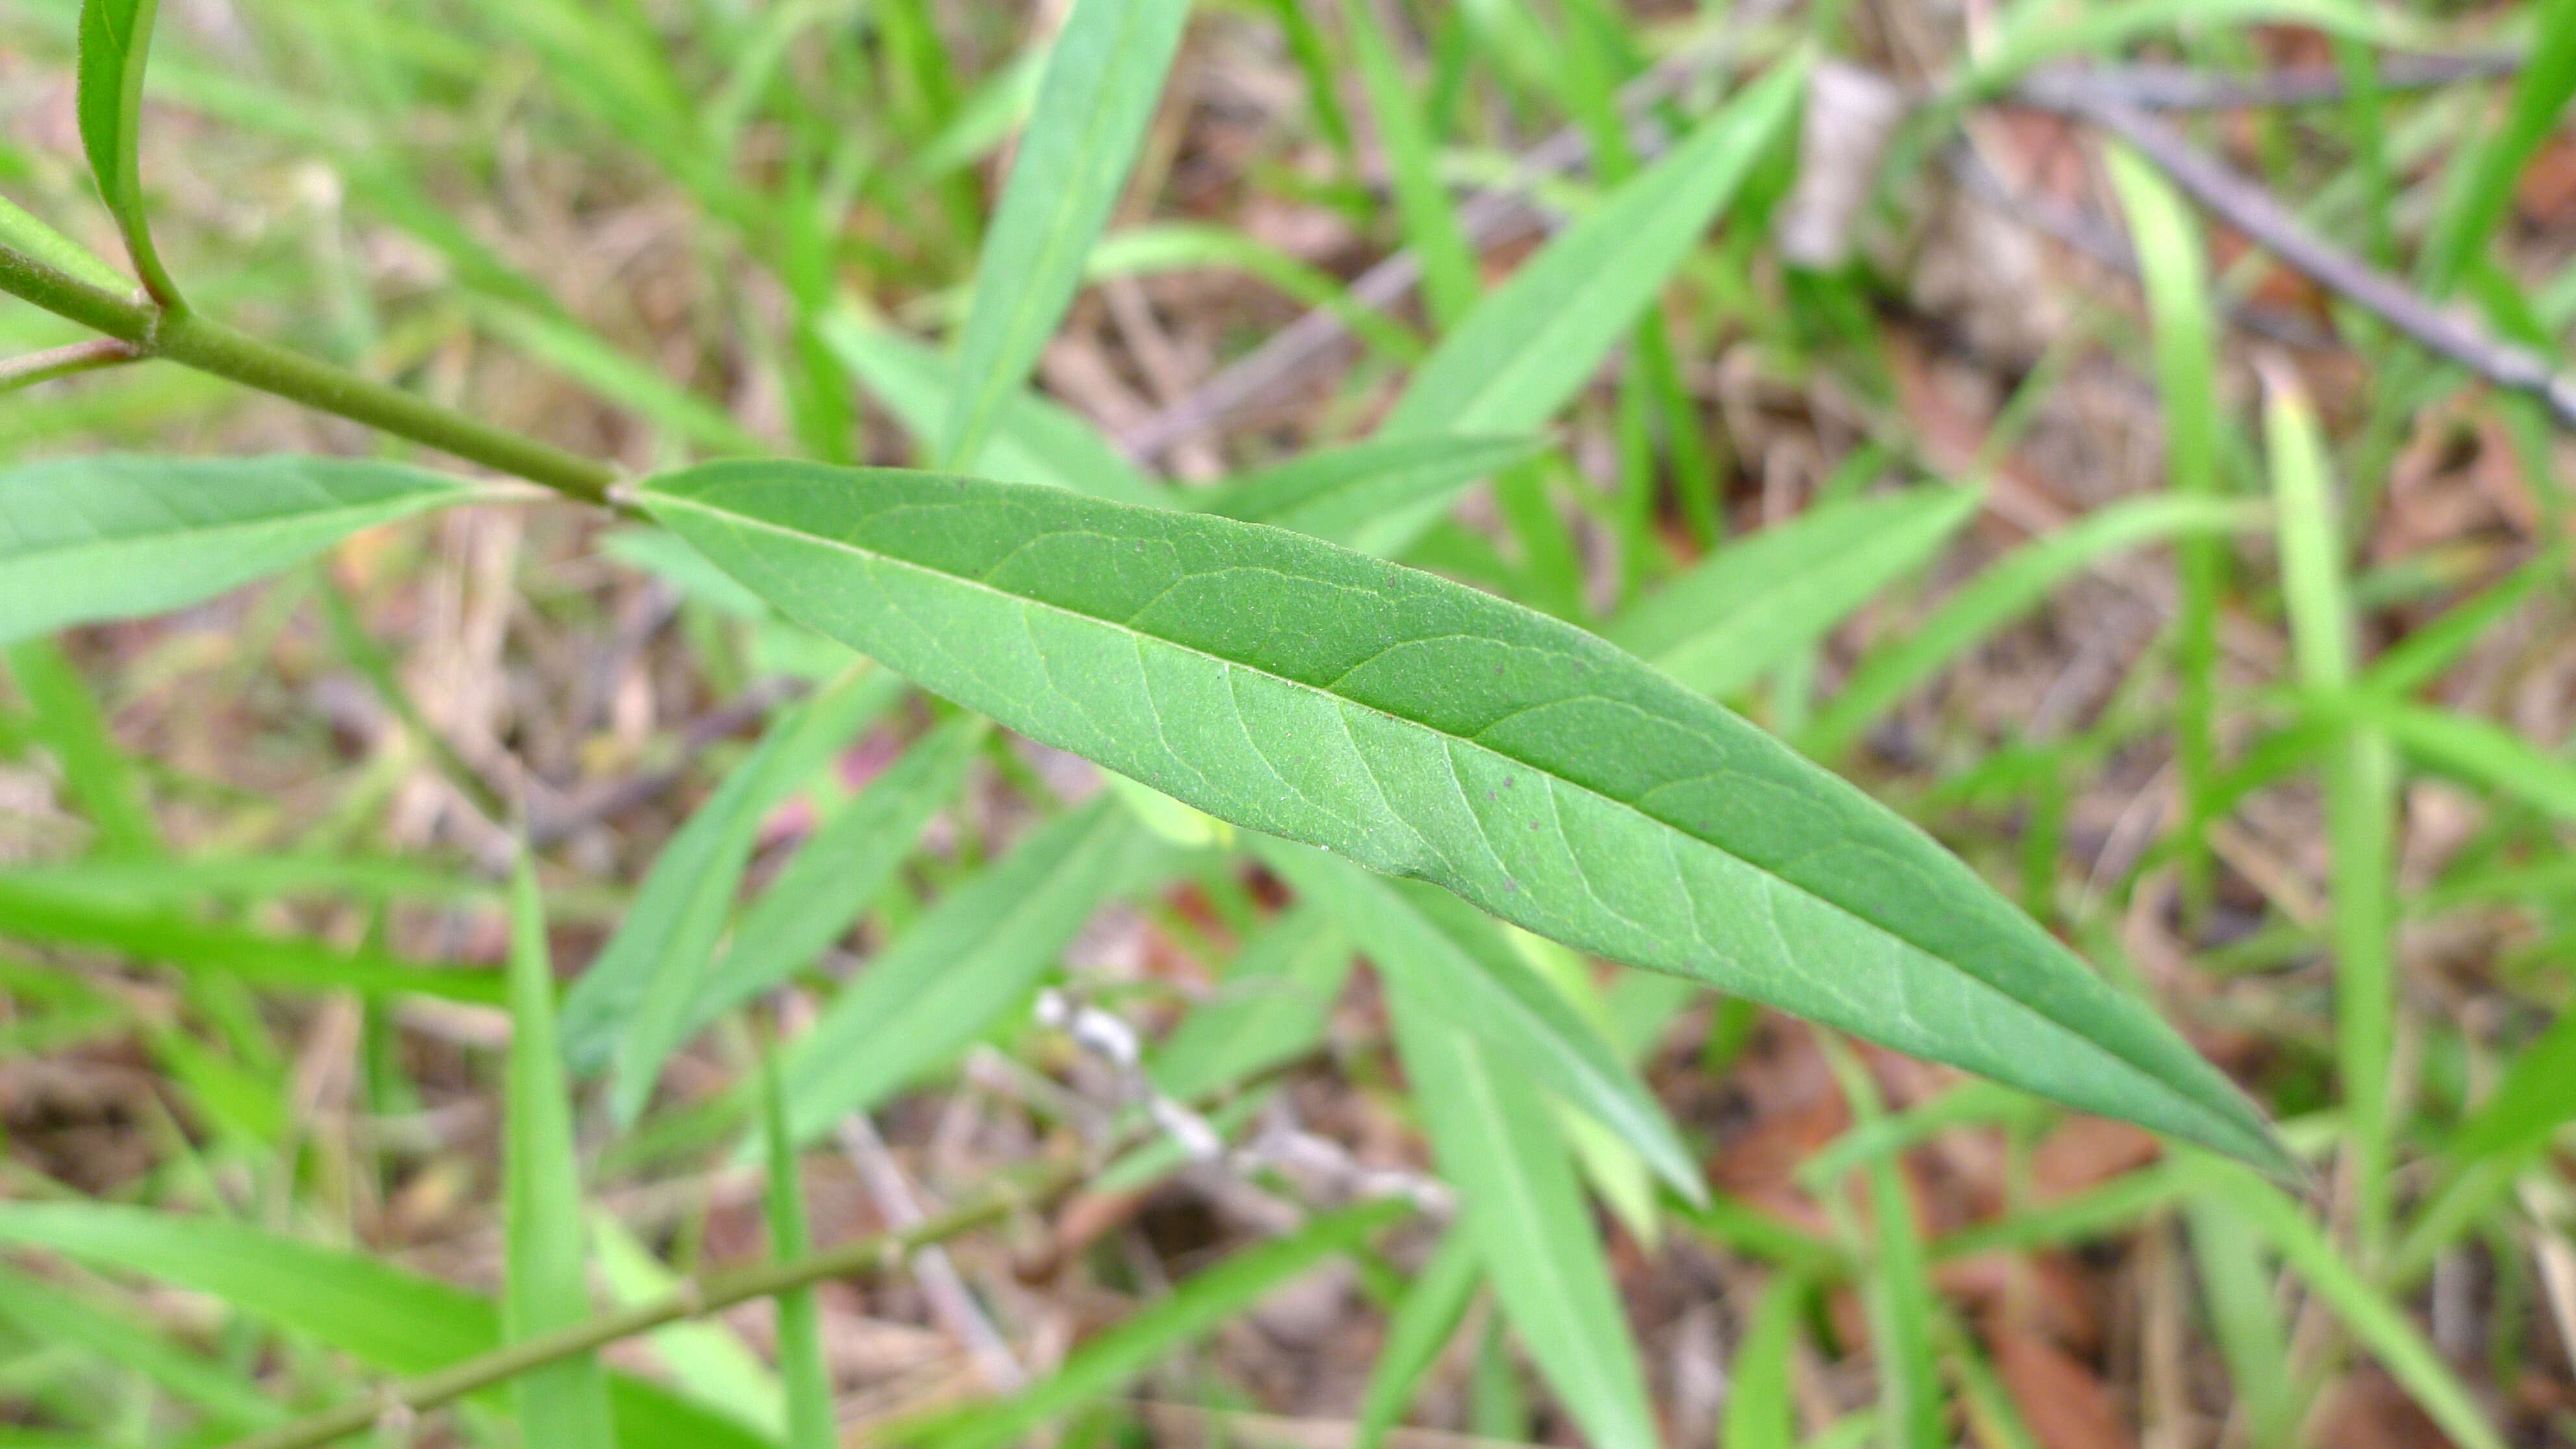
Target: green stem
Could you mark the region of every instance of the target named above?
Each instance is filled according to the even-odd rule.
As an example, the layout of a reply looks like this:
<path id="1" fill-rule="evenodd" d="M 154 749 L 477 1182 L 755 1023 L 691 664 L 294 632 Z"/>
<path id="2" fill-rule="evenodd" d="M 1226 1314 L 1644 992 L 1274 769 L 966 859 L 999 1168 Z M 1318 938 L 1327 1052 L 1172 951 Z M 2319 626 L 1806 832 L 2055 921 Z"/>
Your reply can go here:
<path id="1" fill-rule="evenodd" d="M 608 465 L 484 423 L 415 396 L 258 339 L 190 311 L 165 311 L 148 301 L 116 294 L 11 250 L 0 248 L 0 289 L 129 345 L 138 356 L 168 360 L 310 406 L 542 485 L 584 503 L 605 504 L 618 475 Z"/>
<path id="2" fill-rule="evenodd" d="M 557 1331 L 529 1338 L 423 1376 L 387 1386 L 371 1397 L 354 1400 L 231 1443 L 223 1449 L 310 1449 L 364 1431 L 385 1417 L 431 1409 L 522 1374 L 680 1320 L 711 1314 L 752 1299 L 774 1296 L 828 1279 L 876 1272 L 897 1264 L 905 1254 L 999 1220 L 1020 1206 L 1042 1202 L 1076 1185 L 1083 1177 L 1078 1161 L 1053 1164 L 1027 1182 L 901 1230 L 857 1238 L 820 1253 L 756 1264 L 685 1281 L 670 1293 Z"/>

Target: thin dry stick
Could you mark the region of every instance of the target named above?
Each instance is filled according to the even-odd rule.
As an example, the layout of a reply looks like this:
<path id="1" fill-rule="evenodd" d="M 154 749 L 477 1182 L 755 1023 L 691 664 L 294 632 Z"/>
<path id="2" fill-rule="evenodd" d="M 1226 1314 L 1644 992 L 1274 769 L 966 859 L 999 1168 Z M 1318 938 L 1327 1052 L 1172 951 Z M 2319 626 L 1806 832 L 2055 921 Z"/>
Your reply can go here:
<path id="1" fill-rule="evenodd" d="M 2557 373 L 2550 358 L 2494 337 L 2468 315 L 2441 308 L 2407 286 L 2311 232 L 2267 191 L 2199 152 L 2168 126 L 2133 105 L 2090 92 L 2083 72 L 2034 76 L 2014 94 L 2023 103 L 2086 120 L 2128 143 L 2203 207 L 2318 284 L 2374 312 L 2399 333 L 2498 386 L 2538 397 L 2562 425 L 2576 428 L 2576 380 Z"/>
<path id="2" fill-rule="evenodd" d="M 2062 75 L 2099 97 L 2150 110 L 2188 110 L 2291 106 L 2328 103 L 2345 99 L 2349 89 L 2340 70 L 2325 66 L 2291 67 L 2251 76 L 2225 75 L 2181 66 L 2139 64 L 2086 69 L 2052 68 L 2041 73 L 2043 86 Z M 2521 69 L 2525 58 L 2515 53 L 2396 55 L 2383 59 L 2377 81 L 2383 91 L 2418 90 L 2509 76 Z"/>
<path id="3" fill-rule="evenodd" d="M 376 1393 L 234 1442 L 224 1449 L 310 1449 L 365 1430 L 385 1419 L 399 1420 L 530 1371 L 681 1320 L 694 1318 L 824 1280 L 891 1270 L 918 1248 L 944 1241 L 999 1220 L 1024 1207 L 1042 1205 L 1074 1187 L 1086 1175 L 1082 1162 L 1067 1159 L 1047 1166 L 1022 1183 L 904 1229 L 869 1235 L 790 1261 L 773 1260 L 685 1280 L 668 1294 L 554 1332 L 518 1342 L 430 1374 L 388 1385 Z"/>
<path id="4" fill-rule="evenodd" d="M 988 1388 L 1000 1394 L 1015 1391 L 1027 1382 L 1026 1373 L 1001 1333 L 991 1324 L 944 1248 L 926 1244 L 915 1256 L 914 1275 L 934 1316 L 951 1336 L 959 1340 Z M 886 1222 L 899 1229 L 917 1228 L 925 1215 L 904 1174 L 865 1111 L 846 1116 L 838 1128 L 839 1143 Z"/>

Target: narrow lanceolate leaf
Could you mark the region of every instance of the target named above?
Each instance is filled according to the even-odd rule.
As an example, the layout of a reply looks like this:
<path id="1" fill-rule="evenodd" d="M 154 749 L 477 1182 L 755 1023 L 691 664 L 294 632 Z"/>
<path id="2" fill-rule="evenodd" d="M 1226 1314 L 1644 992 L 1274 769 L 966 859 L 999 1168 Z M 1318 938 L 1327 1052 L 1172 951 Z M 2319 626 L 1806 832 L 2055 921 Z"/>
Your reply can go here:
<path id="1" fill-rule="evenodd" d="M 1001 401 L 976 458 L 962 471 L 1001 480 L 1059 487 L 1131 503 L 1165 504 L 1167 490 L 1138 468 L 1084 417 L 1016 385 Z M 826 317 L 818 328 L 833 357 L 927 449 L 961 391 L 957 360 L 902 335 L 843 311 Z"/>
<path id="2" fill-rule="evenodd" d="M 1400 1421 L 1418 1393 L 1421 1381 L 1456 1332 L 1482 1278 L 1475 1242 L 1468 1234 L 1454 1230 L 1446 1236 L 1391 1313 L 1383 1343 L 1364 1392 L 1353 1435 L 1354 1449 L 1379 1449 L 1389 1429 Z"/>
<path id="3" fill-rule="evenodd" d="M 154 297 L 165 304 L 177 303 L 178 294 L 151 243 L 140 187 L 138 160 L 139 112 L 150 40 L 159 0 L 83 0 L 79 26 L 77 108 L 79 131 L 101 195 L 117 222 L 139 274 Z"/>
<path id="4" fill-rule="evenodd" d="M 1926 488 L 1899 495 L 1831 504 L 1732 543 L 1619 618 L 1606 636 L 1703 694 L 1722 698 L 1742 688 L 1839 623 L 1884 588 L 1920 566 L 1974 513 L 1982 494 L 1974 488 Z"/>
<path id="5" fill-rule="evenodd" d="M 1146 1067 L 1153 1081 L 1166 1095 L 1191 1100 L 1308 1053 L 1321 1042 L 1333 1007 L 1354 964 L 1350 941 L 1316 909 L 1301 907 L 1280 917 L 1238 952 L 1212 998 L 1198 1004 L 1154 1049 Z"/>
<path id="6" fill-rule="evenodd" d="M 1491 922 L 1452 896 L 1416 882 L 1393 882 L 1368 874 L 1319 851 L 1275 841 L 1257 844 L 1261 858 L 1302 894 L 1320 903 L 1387 974 L 1407 976 L 1414 995 L 1452 1024 L 1469 1031 L 1515 1073 L 1598 1118 L 1688 1200 L 1705 1203 L 1707 1194 L 1691 1154 L 1653 1096 L 1571 1001 L 1516 953 Z"/>
<path id="7" fill-rule="evenodd" d="M 929 817 L 956 794 L 983 728 L 981 720 L 960 716 L 919 741 L 801 846 L 735 928 L 731 946 L 703 983 L 687 1021 L 688 1035 L 806 967 L 856 922 L 912 849 Z"/>
<path id="8" fill-rule="evenodd" d="M 1443 432 L 1516 432 L 1538 427 L 1586 382 L 1688 254 L 1792 114 L 1803 88 L 1803 63 L 1782 64 L 1708 120 L 1661 161 L 1617 188 L 1597 210 L 1573 224 L 1470 312 L 1421 368 L 1380 431 L 1387 438 Z"/>
<path id="9" fill-rule="evenodd" d="M 950 1061 L 1002 1014 L 1023 1004 L 1040 977 L 1102 900 L 1132 887 L 1156 868 L 1166 851 L 1106 794 L 1044 825 L 975 879 L 953 890 L 907 933 L 874 959 L 787 1053 L 782 1063 L 792 1141 L 809 1141 L 851 1111 L 864 1109 Z"/>
<path id="10" fill-rule="evenodd" d="M 816 1293 L 810 1285 L 777 1294 L 775 1301 L 777 1350 L 787 1405 L 787 1449 L 835 1449 L 838 1443 L 830 1369 L 825 1354 Z M 773 1257 L 783 1262 L 799 1260 L 811 1250 L 796 1152 L 788 1133 L 784 1097 L 773 1057 L 764 1059 L 762 1073 L 767 1179 L 764 1201 Z"/>
<path id="11" fill-rule="evenodd" d="M 2576 1114 L 2576 1009 L 2563 1010 L 2550 1027 L 2519 1053 L 2492 1094 L 2462 1126 L 2450 1149 L 2461 1162 L 2516 1154 L 2546 1141 Z"/>
<path id="12" fill-rule="evenodd" d="M 193 604 L 301 561 L 356 530 L 476 497 L 476 491 L 455 479 L 386 463 L 303 457 L 188 460 L 106 456 L 53 459 L 0 470 L 0 643 L 87 622 L 147 616 Z"/>
<path id="13" fill-rule="evenodd" d="M 614 936 L 582 975 L 564 1002 L 566 1059 L 579 1071 L 614 1064 L 616 1115 L 631 1123 L 648 1099 L 661 1065 L 700 1022 L 691 1011 L 705 984 L 706 969 L 731 907 L 763 814 L 898 694 L 901 688 L 882 671 L 853 672 L 779 719 L 751 756 L 739 763 L 657 857 Z"/>
<path id="14" fill-rule="evenodd" d="M 499 974 L 483 969 L 447 968 L 400 959 L 366 948 L 346 953 L 318 942 L 196 920 L 150 904 L 102 900 L 96 893 L 55 883 L 41 874 L 0 875 L 0 934 L 24 942 L 46 942 L 110 951 L 144 964 L 161 965 L 196 974 L 231 977 L 253 985 L 377 995 L 408 993 L 482 1004 L 499 1004 L 504 995 Z"/>
<path id="15" fill-rule="evenodd" d="M 960 389 L 942 437 L 941 460 L 952 463 L 975 456 L 1003 403 L 1020 388 L 1081 283 L 1087 258 L 1126 182 L 1180 40 L 1189 0 L 1077 0 L 1056 43 L 979 262 L 974 302 L 960 347 Z"/>
<path id="16" fill-rule="evenodd" d="M 591 1312 L 570 1100 L 554 1029 L 554 985 L 543 913 L 532 869 L 523 855 L 513 882 L 509 977 L 512 1024 L 504 1161 L 506 1265 L 503 1322 L 506 1339 L 523 1340 L 579 1323 Z M 526 1442 L 573 1449 L 615 1449 L 605 1382 L 595 1357 L 584 1352 L 517 1376 L 510 1383 Z"/>
<path id="17" fill-rule="evenodd" d="M 2083 1108 L 2129 1119 L 2268 1163 L 2281 1160 L 2258 1113 L 2149 1010 L 2113 989 L 1919 830 L 1720 707 L 1579 629 L 1462 586 L 1287 532 L 1201 515 L 1130 508 L 1049 490 L 893 471 L 737 462 L 666 475 L 643 487 L 642 503 L 722 567 L 804 623 L 1033 738 L 1078 753 L 1235 824 L 1327 848 L 1379 871 L 1435 881 L 1494 914 L 1583 950 L 1689 977 Z"/>
<path id="18" fill-rule="evenodd" d="M 2231 500 L 2157 494 L 2116 503 L 2013 551 L 1947 600 L 1907 636 L 1867 654 L 1844 687 L 1799 738 L 1807 753 L 1826 759 L 1838 755 L 1908 692 L 1992 632 L 2043 602 L 2052 590 L 2081 570 L 2118 551 L 2175 538 L 2216 535 L 2256 526 L 2261 514 Z"/>
<path id="19" fill-rule="evenodd" d="M 1424 531 L 1470 483 L 1528 459 L 1540 445 L 1536 438 L 1443 436 L 1379 440 L 1308 454 L 1291 461 L 1231 479 L 1199 505 L 1203 511 L 1306 533 L 1380 557 L 1390 556 Z"/>
<path id="20" fill-rule="evenodd" d="M 2576 0 L 2554 0 L 2533 8 L 2532 48 L 2515 83 L 2509 108 L 2494 130 L 2452 165 L 2451 182 L 2419 261 L 2419 280 L 2436 295 L 2450 292 L 2472 265 L 2509 212 L 2515 186 L 2534 153 L 2548 139 L 2576 89 Z"/>
<path id="21" fill-rule="evenodd" d="M 229 1221 L 90 1202 L 0 1203 L 0 1244 L 54 1250 L 96 1267 L 134 1273 L 222 1300 L 245 1315 L 307 1336 L 377 1368 L 401 1374 L 423 1374 L 491 1351 L 501 1344 L 501 1314 L 489 1300 L 361 1253 L 330 1248 Z M 609 1388 L 622 1449 L 773 1449 L 768 1440 L 646 1381 L 613 1373 Z M 496 1391 L 476 1398 L 497 1406 L 504 1397 Z"/>
<path id="22" fill-rule="evenodd" d="M 1385 976 L 1400 1053 L 1442 1175 L 1460 1196 L 1459 1230 L 1468 1235 L 1511 1325 L 1565 1410 L 1599 1449 L 1652 1449 L 1659 1442 L 1639 1360 L 1601 1242 L 1549 1102 L 1514 1062 L 1487 1047 L 1425 995 L 1426 983 L 1392 971 Z"/>

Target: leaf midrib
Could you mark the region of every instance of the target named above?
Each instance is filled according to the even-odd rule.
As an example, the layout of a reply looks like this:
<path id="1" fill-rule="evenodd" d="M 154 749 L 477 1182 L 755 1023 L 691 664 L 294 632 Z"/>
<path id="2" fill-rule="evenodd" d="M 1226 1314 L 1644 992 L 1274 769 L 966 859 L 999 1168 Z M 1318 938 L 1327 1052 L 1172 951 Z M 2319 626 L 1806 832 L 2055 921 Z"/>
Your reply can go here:
<path id="1" fill-rule="evenodd" d="M 2050 1024 L 2078 1044 L 2131 1070 L 2140 1081 L 2191 1110 L 2241 1129 L 2230 1115 L 2166 1080 L 2152 1067 L 2139 1063 L 2033 1003 L 2021 1000 L 1943 955 L 1842 905 L 1731 849 L 1650 812 L 1495 747 L 1271 671 L 1097 615 L 1005 590 L 984 580 L 950 572 L 741 513 L 714 508 L 695 499 L 660 491 L 655 495 L 664 505 L 687 507 L 718 520 L 845 553 L 919 575 L 982 591 L 995 597 L 1103 627 L 1226 667 L 1246 670 L 1325 699 L 1484 753 L 1534 772 L 1552 783 L 1611 804 L 1641 820 L 1702 844 L 1745 867 L 1951 971 L 1963 981 Z M 1479 827 L 1478 838 L 1492 852 L 1490 833 Z M 1302 539 L 1264 524 L 1245 524 Z M 1371 772 L 1372 788 L 1384 789 Z M 1657 790 L 1681 782 L 1661 782 Z"/>

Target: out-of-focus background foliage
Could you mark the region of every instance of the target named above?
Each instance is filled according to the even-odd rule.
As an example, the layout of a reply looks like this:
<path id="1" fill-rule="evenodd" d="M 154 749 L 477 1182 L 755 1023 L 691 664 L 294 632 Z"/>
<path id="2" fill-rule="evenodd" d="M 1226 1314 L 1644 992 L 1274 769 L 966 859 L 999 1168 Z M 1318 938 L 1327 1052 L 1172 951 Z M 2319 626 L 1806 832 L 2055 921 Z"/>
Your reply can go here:
<path id="1" fill-rule="evenodd" d="M 2576 1181 L 2551 1136 L 2576 1110 L 2576 854 L 2565 425 L 2183 200 L 2064 88 L 2144 114 L 2426 306 L 2551 356 L 2576 318 L 2576 6 L 1990 0 L 1206 0 L 1082 294 L 986 471 L 1113 492 L 1148 474 L 1186 489 L 1362 435 L 1458 309 L 1745 80 L 1813 46 L 1808 106 L 1595 385 L 1410 558 L 1606 631 L 1866 784 L 2160 1008 L 2274 1113 L 2314 1178 L 2256 1198 L 2157 1141 L 1696 991 L 1522 944 L 1640 1071 L 1707 1171 L 1715 1207 L 1678 1203 L 1589 1118 L 1561 1113 L 1618 1304 L 1663 1444 L 1934 1442 L 2057 1449 L 2576 1443 Z M 722 878 L 721 842 L 664 852 L 782 708 L 850 663 L 657 535 L 563 509 L 492 503 L 364 533 L 304 570 L 175 616 L 18 647 L 0 701 L 0 1132 L 0 1444 L 210 1444 L 488 1346 L 499 1273 L 504 1013 L 364 972 L 502 959 L 512 830 L 487 801 L 525 798 L 561 969 L 575 974 L 644 894 Z M 847 932 L 798 962 L 768 1022 L 791 1033 L 903 941 L 1003 983 L 955 1008 L 973 1044 L 892 1069 L 874 1107 L 800 1160 L 813 1237 L 827 1246 L 975 1192 L 1051 1143 L 1108 1148 L 1144 1083 L 1101 1038 L 1140 1033 L 1152 1084 L 1266 1155 L 1258 1170 L 1146 1160 L 905 1272 L 823 1285 L 820 1337 L 846 1442 L 1005 1442 L 1035 1432 L 990 1404 L 1040 1405 L 1059 1445 L 1574 1443 L 1619 1412 L 1569 1400 L 1562 1355 L 1435 1250 L 1438 1215 L 1242 1304 L 1200 1279 L 1368 1183 L 1440 1201 L 1374 975 L 1279 882 L 1163 801 L 887 686 L 828 764 L 739 817 L 748 901 L 901 756 L 932 788 Z M 633 470 L 734 453 L 923 462 L 987 219 L 1065 6 L 911 0 L 165 0 L 146 104 L 144 175 L 162 251 L 201 307 L 266 336 Z M 766 1250 L 759 1169 L 740 1154 L 761 1042 L 730 1017 L 683 1052 L 632 1130 L 592 1102 L 576 1119 L 601 1306 Z M 154 364 L 0 398 L 0 455 L 383 451 L 363 430 Z M 114 256 L 75 132 L 72 0 L 10 0 L 0 14 L 0 193 Z M 725 1444 L 784 1433 L 770 1310 L 757 1303 L 608 1353 Z M 500 1398 L 380 1428 L 419 1443 L 510 1441 Z M 10 351 L 73 341 L 70 325 L 6 302 Z M 117 1206 L 231 1223 L 158 1240 Z M 1096 1017 L 1027 1009 L 1041 975 Z"/>

